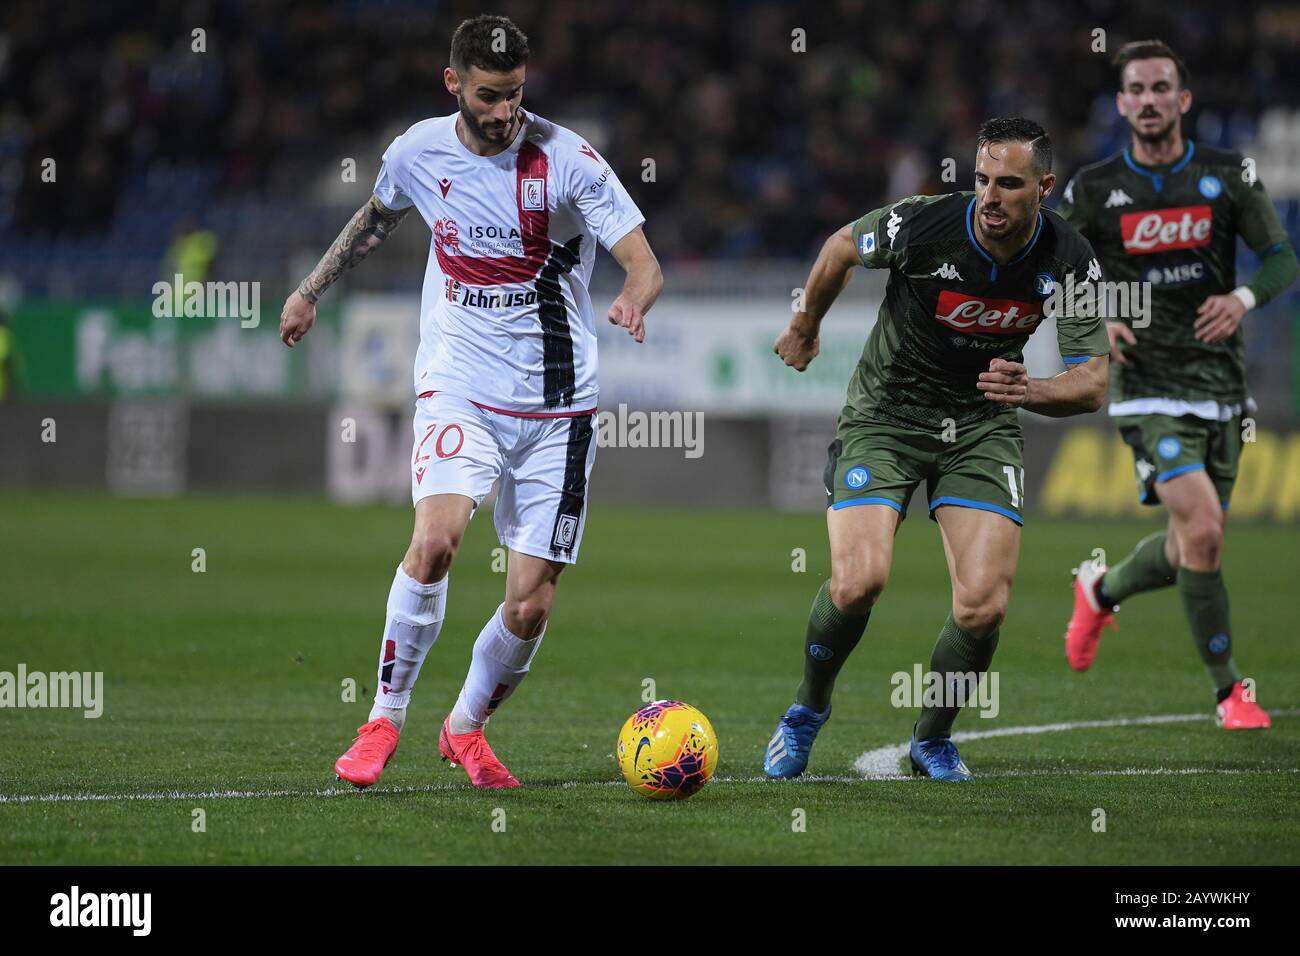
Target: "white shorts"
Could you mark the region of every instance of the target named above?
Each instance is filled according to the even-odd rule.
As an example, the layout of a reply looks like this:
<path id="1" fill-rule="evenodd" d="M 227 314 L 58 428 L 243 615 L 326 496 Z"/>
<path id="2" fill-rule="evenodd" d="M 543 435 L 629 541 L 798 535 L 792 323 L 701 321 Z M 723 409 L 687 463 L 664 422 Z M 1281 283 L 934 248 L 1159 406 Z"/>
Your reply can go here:
<path id="1" fill-rule="evenodd" d="M 414 446 L 411 478 L 413 503 L 434 494 L 459 494 L 473 499 L 476 510 L 499 477 L 501 481 L 493 520 L 501 544 L 513 551 L 549 560 L 575 564 L 585 522 L 588 480 L 596 452 L 595 412 L 571 417 L 522 417 L 487 410 L 466 399 L 440 392 L 417 399 L 414 420 Z"/>

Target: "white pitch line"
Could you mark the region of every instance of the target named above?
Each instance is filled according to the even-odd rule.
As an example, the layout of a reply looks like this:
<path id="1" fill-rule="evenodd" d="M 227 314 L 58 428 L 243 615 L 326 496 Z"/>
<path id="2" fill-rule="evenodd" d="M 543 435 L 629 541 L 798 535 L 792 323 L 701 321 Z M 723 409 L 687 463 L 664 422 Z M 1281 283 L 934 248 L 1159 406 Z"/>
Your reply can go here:
<path id="1" fill-rule="evenodd" d="M 1040 734 L 1072 730 L 1209 721 L 1211 716 L 1201 712 L 1193 714 L 1161 715 L 994 728 L 986 731 L 969 731 L 953 733 L 952 739 L 954 743 L 991 738 Z M 900 763 L 910 750 L 910 743 L 890 745 L 863 752 L 854 762 L 854 768 L 862 778 L 873 780 L 911 779 L 900 771 Z M 1167 774 L 1293 772 L 1286 769 L 1266 770 L 1130 768 L 1126 770 L 1091 770 L 1048 769 L 976 775 L 1007 777 L 1065 775 L 1109 776 L 1114 775 L 1163 775 Z M 1300 709 L 1270 711 L 1272 717 L 1293 716 L 1300 714 Z"/>
<path id="2" fill-rule="evenodd" d="M 156 801 L 194 801 L 212 799 L 259 799 L 293 797 L 327 797 L 344 796 L 357 792 L 354 787 L 330 789 L 236 790 L 213 790 L 194 792 L 170 791 L 138 793 L 1 794 L 0 804 L 80 802 Z M 392 794 L 432 792 L 459 789 L 462 785 L 442 784 L 404 787 L 375 787 L 372 792 Z"/>
<path id="3" fill-rule="evenodd" d="M 51 803 L 141 801 L 176 801 L 191 802 L 216 799 L 266 799 L 300 797 L 337 797 L 361 793 L 355 787 L 340 787 L 331 789 L 231 790 L 214 790 L 192 792 L 170 791 L 131 793 L 0 794 L 0 805 Z M 468 791 L 472 788 L 466 783 L 453 783 L 398 787 L 373 787 L 365 789 L 368 794 L 396 794 Z M 856 776 L 832 776 L 808 774 L 793 783 L 852 783 L 861 780 Z M 562 789 L 619 786 L 625 785 L 621 779 L 600 781 L 566 781 L 559 784 Z M 771 782 L 764 776 L 747 777 L 715 777 L 709 784 L 758 783 Z"/>
<path id="4" fill-rule="evenodd" d="M 353 787 L 337 787 L 328 789 L 166 791 L 139 793 L 88 793 L 0 794 L 0 805 L 90 802 L 174 801 L 190 802 L 217 799 L 267 799 L 301 797 L 338 797 L 360 793 Z M 908 751 L 908 744 L 886 746 L 865 752 L 854 762 L 855 776 L 806 774 L 796 780 L 776 781 L 761 775 L 746 777 L 716 777 L 709 784 L 764 783 L 786 786 L 825 783 L 851 783 L 863 780 L 907 780 L 911 778 L 898 772 L 899 762 Z M 1070 722 L 962 732 L 953 735 L 953 742 L 1081 729 L 1203 721 L 1209 719 L 1204 713 Z M 978 775 L 982 777 L 1075 776 L 1133 776 L 1219 774 L 1277 774 L 1300 773 L 1300 768 L 1235 769 L 1231 768 L 1138 768 L 1090 770 L 1074 770 L 1067 768 L 1045 768 L 1022 771 L 996 772 Z M 368 788 L 366 792 L 373 794 L 408 794 L 469 790 L 464 782 L 413 786 Z M 601 781 L 566 781 L 558 785 L 563 788 L 621 786 L 622 780 Z M 1270 711 L 1273 717 L 1300 715 L 1300 709 Z"/>

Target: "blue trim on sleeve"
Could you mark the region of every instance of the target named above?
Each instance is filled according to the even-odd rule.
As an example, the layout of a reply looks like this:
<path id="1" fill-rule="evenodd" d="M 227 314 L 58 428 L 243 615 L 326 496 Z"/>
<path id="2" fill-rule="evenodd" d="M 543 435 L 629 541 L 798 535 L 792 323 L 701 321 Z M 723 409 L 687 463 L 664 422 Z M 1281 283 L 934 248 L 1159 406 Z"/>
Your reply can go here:
<path id="1" fill-rule="evenodd" d="M 1068 366 L 1086 362 L 1094 356 L 1071 356 L 1062 358 L 1064 364 Z"/>
<path id="2" fill-rule="evenodd" d="M 939 506 L 948 505 L 963 507 L 995 513 L 1008 518 L 1017 524 L 1023 526 L 1024 522 L 1020 516 L 1002 507 L 969 499 L 950 496 L 943 496 L 931 502 L 929 507 L 931 515 Z"/>
<path id="3" fill-rule="evenodd" d="M 860 498 L 849 499 L 832 504 L 832 510 L 838 510 L 843 508 L 861 505 L 869 505 L 873 504 L 882 505 L 886 505 L 893 508 L 905 517 L 906 513 L 905 509 L 898 503 L 883 497 L 862 497 Z"/>
<path id="4" fill-rule="evenodd" d="M 1192 463 L 1156 475 L 1156 482 L 1163 482 L 1181 474 L 1197 470 L 1203 470 L 1206 466 L 1202 463 Z"/>

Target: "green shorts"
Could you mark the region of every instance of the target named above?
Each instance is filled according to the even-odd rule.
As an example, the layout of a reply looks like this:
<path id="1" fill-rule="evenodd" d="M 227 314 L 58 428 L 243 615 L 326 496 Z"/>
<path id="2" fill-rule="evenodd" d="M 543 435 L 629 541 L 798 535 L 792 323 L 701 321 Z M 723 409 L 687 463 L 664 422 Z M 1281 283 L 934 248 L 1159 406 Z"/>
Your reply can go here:
<path id="1" fill-rule="evenodd" d="M 1178 417 L 1160 414 L 1117 417 L 1116 421 L 1122 437 L 1134 454 L 1138 492 L 1141 502 L 1148 505 L 1159 505 L 1158 484 L 1182 474 L 1198 470 L 1205 470 L 1216 489 L 1222 504 L 1226 509 L 1236 479 L 1243 445 L 1241 416 L 1237 415 L 1227 421 L 1212 421 L 1189 415 Z"/>
<path id="2" fill-rule="evenodd" d="M 864 421 L 847 407 L 840 415 L 836 437 L 830 446 L 825 478 L 829 508 L 837 509 L 870 504 L 888 505 L 906 516 L 907 503 L 918 484 L 925 480 L 931 518 L 937 508 L 947 505 L 971 508 L 1000 514 L 1023 525 L 1023 440 L 1019 420 L 1009 416 L 938 432 L 914 430 L 887 424 Z"/>

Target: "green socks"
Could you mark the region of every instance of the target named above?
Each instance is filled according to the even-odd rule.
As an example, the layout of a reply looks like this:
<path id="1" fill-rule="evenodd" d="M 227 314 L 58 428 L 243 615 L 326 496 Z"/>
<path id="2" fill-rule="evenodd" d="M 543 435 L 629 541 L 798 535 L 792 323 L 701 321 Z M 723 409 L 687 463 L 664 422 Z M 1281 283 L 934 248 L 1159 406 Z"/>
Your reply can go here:
<path id="1" fill-rule="evenodd" d="M 961 629 L 949 614 L 932 653 L 930 664 L 930 672 L 945 675 L 944 685 L 949 683 L 946 675 L 972 673 L 982 675 L 990 664 L 998 643 L 999 630 L 995 629 L 985 638 L 979 639 Z M 961 707 L 927 706 L 923 703 L 914 734 L 918 740 L 950 736 L 951 727 Z"/>
<path id="2" fill-rule="evenodd" d="M 1241 678 L 1231 659 L 1228 598 L 1220 570 L 1203 572 L 1171 567 L 1165 556 L 1166 531 L 1159 531 L 1141 540 L 1130 554 L 1107 571 L 1098 588 L 1098 597 L 1103 605 L 1116 605 L 1132 595 L 1176 584 L 1198 651 L 1216 689 L 1221 695 Z"/>
<path id="3" fill-rule="evenodd" d="M 840 611 L 829 598 L 829 580 L 822 585 L 813 602 L 806 634 L 804 676 L 795 698 L 797 702 L 823 714 L 829 706 L 834 682 L 845 661 L 861 639 L 870 615 L 850 616 Z"/>
<path id="4" fill-rule="evenodd" d="M 1160 531 L 1143 538 L 1131 553 L 1106 572 L 1099 589 L 1099 598 L 1113 606 L 1134 594 L 1166 587 L 1175 583 L 1176 571 L 1169 563 L 1165 555 L 1166 531 Z"/>
<path id="5" fill-rule="evenodd" d="M 1203 572 L 1180 568 L 1177 574 L 1177 586 L 1198 651 L 1217 691 L 1229 688 L 1242 678 L 1232 662 L 1229 624 L 1229 602 L 1221 571 Z"/>

